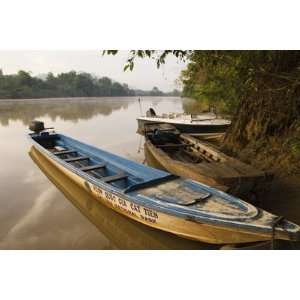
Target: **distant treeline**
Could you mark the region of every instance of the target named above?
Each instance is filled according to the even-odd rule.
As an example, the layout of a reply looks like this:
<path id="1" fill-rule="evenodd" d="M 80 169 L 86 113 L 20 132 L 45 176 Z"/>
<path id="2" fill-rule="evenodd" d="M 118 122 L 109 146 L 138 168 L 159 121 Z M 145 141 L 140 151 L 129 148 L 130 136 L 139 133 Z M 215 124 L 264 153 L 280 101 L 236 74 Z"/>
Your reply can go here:
<path id="1" fill-rule="evenodd" d="M 61 73 L 56 76 L 49 72 L 44 78 L 34 77 L 29 73 L 21 70 L 16 74 L 8 75 L 4 75 L 0 68 L 0 99 L 11 99 L 34 98 L 77 97 L 99 97 L 122 96 L 179 96 L 180 92 L 176 90 L 169 93 L 165 93 L 161 91 L 156 87 L 149 91 L 137 90 L 129 88 L 127 84 L 121 84 L 106 77 L 98 78 L 88 73 L 79 73 L 72 71 L 65 73 Z"/>

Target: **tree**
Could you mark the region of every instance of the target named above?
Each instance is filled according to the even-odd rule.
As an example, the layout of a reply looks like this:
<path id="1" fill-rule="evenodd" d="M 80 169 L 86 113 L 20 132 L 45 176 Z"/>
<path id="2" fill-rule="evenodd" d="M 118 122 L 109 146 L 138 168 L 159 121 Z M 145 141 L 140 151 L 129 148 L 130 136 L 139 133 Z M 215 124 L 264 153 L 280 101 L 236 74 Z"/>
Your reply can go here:
<path id="1" fill-rule="evenodd" d="M 124 94 L 124 89 L 122 85 L 120 83 L 116 82 L 114 82 L 111 87 L 111 95 L 113 96 L 117 96 L 122 94 L 123 92 Z"/>
<path id="2" fill-rule="evenodd" d="M 134 67 L 134 63 L 136 58 L 147 58 L 154 59 L 156 62 L 158 69 L 160 65 L 165 63 L 165 60 L 168 55 L 171 54 L 181 60 L 185 60 L 192 51 L 188 50 L 165 50 L 161 51 L 155 50 L 130 50 L 130 54 L 124 67 L 124 71 L 128 70 L 132 71 Z M 108 54 L 109 55 L 116 55 L 118 52 L 118 50 L 103 50 L 102 55 Z"/>
<path id="3" fill-rule="evenodd" d="M 112 82 L 110 78 L 106 77 L 103 77 L 98 80 L 99 89 L 100 88 L 103 94 L 103 96 L 111 96 L 111 92 Z"/>
<path id="4" fill-rule="evenodd" d="M 83 72 L 79 73 L 72 71 L 64 73 L 61 73 L 55 76 L 53 73 L 48 73 L 44 80 L 40 78 L 31 76 L 30 73 L 21 70 L 17 74 L 9 75 L 0 75 L 0 99 L 15 98 L 32 98 L 55 97 L 80 97 L 113 96 L 131 96 L 135 95 L 135 91 L 133 89 L 129 88 L 127 84 L 123 84 L 113 81 L 107 77 L 98 78 L 88 73 Z"/>
<path id="5" fill-rule="evenodd" d="M 187 68 L 182 74 L 183 88 L 183 94 L 210 103 L 222 103 L 228 112 L 233 114 L 232 124 L 225 137 L 224 149 L 237 154 L 248 148 L 258 157 L 264 152 L 266 157 L 278 158 L 279 152 L 287 161 L 287 156 L 291 166 L 295 164 L 300 171 L 300 55 L 300 51 L 215 51 L 164 50 L 158 52 L 151 50 L 132 50 L 124 69 L 133 69 L 135 57 L 146 57 L 156 59 L 158 68 L 164 62 L 167 55 L 172 54 L 189 61 Z M 108 50 L 108 54 L 116 55 L 116 50 Z"/>
<path id="6" fill-rule="evenodd" d="M 18 80 L 21 85 L 25 85 L 29 86 L 32 85 L 33 81 L 32 77 L 31 77 L 30 73 L 20 70 L 17 75 L 19 76 L 17 78 Z"/>
<path id="7" fill-rule="evenodd" d="M 200 96 L 206 97 L 212 101 L 223 100 L 235 112 L 234 116 L 233 125 L 227 135 L 226 141 L 232 144 L 232 148 L 238 147 L 269 136 L 281 135 L 298 121 L 300 112 L 299 94 L 300 90 L 300 51 L 196 51 L 191 56 L 190 70 L 186 70 L 184 82 L 184 93 L 189 94 L 198 90 Z"/>
<path id="8" fill-rule="evenodd" d="M 162 96 L 163 94 L 164 93 L 160 91 L 157 87 L 153 87 L 153 88 L 150 92 L 150 96 Z"/>

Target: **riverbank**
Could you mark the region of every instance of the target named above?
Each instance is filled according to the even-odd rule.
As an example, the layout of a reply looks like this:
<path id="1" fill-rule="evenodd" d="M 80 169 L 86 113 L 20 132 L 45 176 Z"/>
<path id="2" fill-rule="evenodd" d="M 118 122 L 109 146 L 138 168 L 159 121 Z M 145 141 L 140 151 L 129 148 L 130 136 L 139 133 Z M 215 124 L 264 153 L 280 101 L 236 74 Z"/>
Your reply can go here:
<path id="1" fill-rule="evenodd" d="M 236 156 L 241 160 L 256 167 L 273 174 L 273 179 L 265 188 L 264 192 L 258 199 L 257 206 L 258 206 L 279 216 L 281 216 L 298 224 L 300 224 L 300 209 L 297 208 L 300 206 L 300 163 L 298 150 L 289 142 L 295 139 L 287 136 L 274 138 L 271 140 L 261 141 L 261 143 L 249 145 L 240 151 Z M 289 249 L 300 249 L 300 241 L 291 245 Z M 283 249 L 288 248 L 284 244 Z"/>

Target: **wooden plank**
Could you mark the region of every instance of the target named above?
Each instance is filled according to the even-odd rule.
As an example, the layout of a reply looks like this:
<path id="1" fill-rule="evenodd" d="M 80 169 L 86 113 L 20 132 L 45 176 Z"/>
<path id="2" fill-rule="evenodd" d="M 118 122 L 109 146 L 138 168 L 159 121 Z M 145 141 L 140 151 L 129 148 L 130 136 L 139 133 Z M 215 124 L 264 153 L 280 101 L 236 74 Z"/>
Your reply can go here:
<path id="1" fill-rule="evenodd" d="M 63 151 L 58 151 L 52 153 L 55 155 L 62 155 L 75 153 L 78 151 L 74 150 L 67 150 Z"/>
<path id="2" fill-rule="evenodd" d="M 81 166 L 80 170 L 86 172 L 95 170 L 103 168 L 106 166 L 106 163 L 102 163 L 100 164 L 88 166 L 82 167 Z"/>
<path id="3" fill-rule="evenodd" d="M 166 144 L 164 145 L 154 145 L 155 147 L 162 148 L 174 148 L 189 147 L 193 147 L 193 145 L 189 144 Z"/>
<path id="4" fill-rule="evenodd" d="M 63 151 L 68 150 L 64 147 L 60 146 L 55 145 L 57 146 L 54 146 L 54 150 L 59 151 Z"/>
<path id="5" fill-rule="evenodd" d="M 107 183 L 123 179 L 126 179 L 128 176 L 127 175 L 123 173 L 121 173 L 114 175 L 110 176 L 102 177 L 100 180 Z"/>
<path id="6" fill-rule="evenodd" d="M 74 162 L 83 160 L 87 160 L 90 158 L 86 156 L 79 156 L 77 157 L 70 158 L 63 160 L 66 162 Z"/>

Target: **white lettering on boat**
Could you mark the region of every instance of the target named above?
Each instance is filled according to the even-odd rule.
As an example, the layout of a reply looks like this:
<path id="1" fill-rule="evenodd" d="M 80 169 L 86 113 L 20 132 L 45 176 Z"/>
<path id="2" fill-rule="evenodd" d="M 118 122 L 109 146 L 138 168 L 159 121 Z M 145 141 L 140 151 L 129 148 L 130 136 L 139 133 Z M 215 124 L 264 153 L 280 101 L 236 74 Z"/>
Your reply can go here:
<path id="1" fill-rule="evenodd" d="M 110 192 L 104 190 L 94 185 L 90 184 L 91 188 L 93 194 L 95 194 L 97 198 L 100 198 L 106 201 L 112 206 L 116 209 L 124 212 L 129 215 L 140 219 L 149 223 L 156 223 L 159 218 L 158 214 L 157 212 L 153 210 L 139 205 L 119 197 Z"/>

